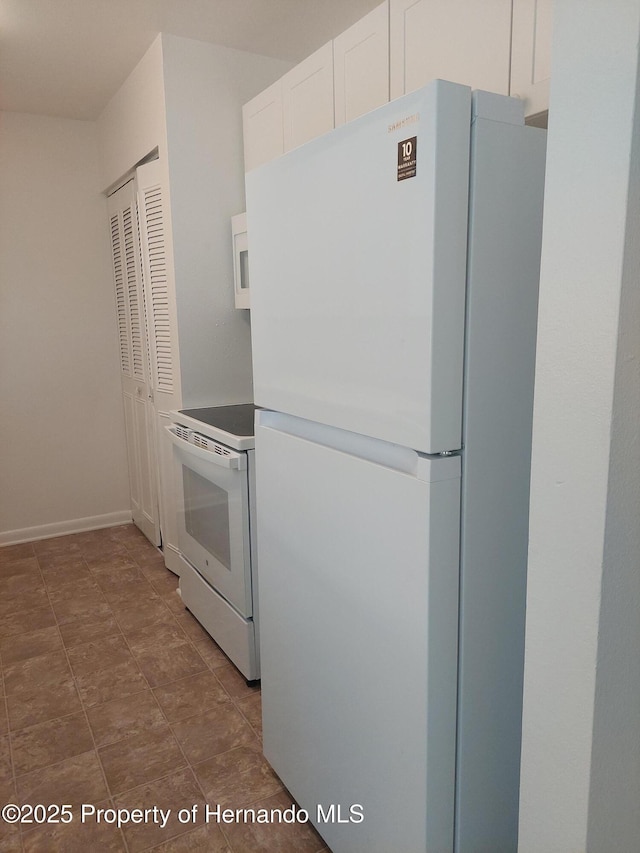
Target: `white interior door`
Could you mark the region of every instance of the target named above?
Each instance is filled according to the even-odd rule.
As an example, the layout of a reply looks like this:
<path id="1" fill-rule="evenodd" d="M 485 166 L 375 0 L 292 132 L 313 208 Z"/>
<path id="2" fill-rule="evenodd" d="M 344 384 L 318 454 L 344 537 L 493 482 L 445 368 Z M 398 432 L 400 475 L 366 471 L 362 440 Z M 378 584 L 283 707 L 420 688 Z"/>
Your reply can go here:
<path id="1" fill-rule="evenodd" d="M 330 845 L 342 853 L 439 852 L 452 849 L 456 710 L 460 458 L 427 459 L 411 451 L 269 412 L 259 412 L 256 434 L 257 500 L 264 747 L 266 757 Z M 325 822 L 316 807 L 339 807 L 344 822 Z"/>
<path id="2" fill-rule="evenodd" d="M 133 178 L 109 198 L 110 233 L 115 286 L 122 388 L 129 470 L 131 504 L 133 521 L 155 546 L 160 544 L 160 534 L 153 409 L 150 381 L 138 224 L 135 184 Z"/>

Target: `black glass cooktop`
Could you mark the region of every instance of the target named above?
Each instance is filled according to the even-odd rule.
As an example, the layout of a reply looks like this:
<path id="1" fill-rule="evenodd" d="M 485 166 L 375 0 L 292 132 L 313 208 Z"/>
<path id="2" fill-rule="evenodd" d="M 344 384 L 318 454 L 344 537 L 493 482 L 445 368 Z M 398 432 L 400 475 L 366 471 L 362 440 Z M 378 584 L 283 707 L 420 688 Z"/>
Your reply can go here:
<path id="1" fill-rule="evenodd" d="M 180 410 L 182 414 L 221 430 L 227 433 L 241 438 L 254 435 L 254 416 L 256 407 L 253 403 L 227 406 L 209 407 Z"/>

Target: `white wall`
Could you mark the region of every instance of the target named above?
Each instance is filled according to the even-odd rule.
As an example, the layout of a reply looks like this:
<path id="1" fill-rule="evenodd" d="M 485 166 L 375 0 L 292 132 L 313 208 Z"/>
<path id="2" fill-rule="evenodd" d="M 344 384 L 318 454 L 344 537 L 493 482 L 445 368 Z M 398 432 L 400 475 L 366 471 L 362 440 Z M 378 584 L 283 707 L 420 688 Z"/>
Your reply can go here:
<path id="1" fill-rule="evenodd" d="M 249 315 L 234 308 L 230 217 L 244 209 L 244 179 L 242 129 L 242 105 L 288 70 L 291 63 L 176 36 L 160 34 L 98 119 L 104 188 L 111 187 L 157 147 L 165 189 L 165 221 L 172 240 L 167 246 L 167 264 L 176 283 L 180 376 L 175 406 L 221 405 L 252 400 L 251 357 Z"/>
<path id="2" fill-rule="evenodd" d="M 235 309 L 230 216 L 245 210 L 242 120 L 242 105 L 288 70 L 290 63 L 189 39 L 163 34 L 162 39 L 173 250 L 179 334 L 182 396 L 184 406 L 221 405 L 253 400 L 249 312 Z"/>
<path id="3" fill-rule="evenodd" d="M 106 220 L 106 203 L 101 187 L 95 123 L 4 112 L 0 117 L 0 543 L 6 543 L 130 518 L 124 434 Z"/>
<path id="4" fill-rule="evenodd" d="M 162 62 L 162 37 L 158 36 L 124 83 L 107 105 L 98 119 L 98 135 L 102 174 L 102 188 L 106 190 L 131 170 L 157 146 L 164 162 L 166 151 L 166 130 Z"/>
<path id="5" fill-rule="evenodd" d="M 640 333 L 640 124 L 638 114 L 638 38 L 640 31 L 640 0 L 611 4 L 595 0 L 559 0 L 554 7 L 554 34 L 533 442 L 519 849 L 522 853 L 627 853 L 638 848 L 640 833 L 640 548 Z"/>

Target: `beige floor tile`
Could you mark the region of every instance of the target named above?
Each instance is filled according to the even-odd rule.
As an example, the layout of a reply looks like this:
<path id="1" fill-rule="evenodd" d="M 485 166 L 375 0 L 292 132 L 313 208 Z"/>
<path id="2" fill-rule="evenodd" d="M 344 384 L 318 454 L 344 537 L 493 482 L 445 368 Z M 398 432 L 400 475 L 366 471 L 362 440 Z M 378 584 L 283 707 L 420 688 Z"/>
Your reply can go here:
<path id="1" fill-rule="evenodd" d="M 0 639 L 0 657 L 4 666 L 61 649 L 62 643 L 60 633 L 56 626 L 53 626 Z"/>
<path id="2" fill-rule="evenodd" d="M 204 820 L 204 798 L 191 770 L 186 768 L 165 776 L 160 780 L 143 785 L 115 798 L 115 806 L 121 808 L 157 808 L 170 813 L 164 829 L 157 823 L 152 822 L 135 825 L 131 824 L 123 829 L 131 853 L 137 853 L 164 842 L 168 839 L 181 835 L 203 824 Z M 195 822 L 181 822 L 178 818 L 178 812 L 183 809 L 190 810 L 194 805 L 198 808 L 188 816 L 195 814 Z M 186 810 L 182 818 L 188 817 Z"/>
<path id="3" fill-rule="evenodd" d="M 103 594 L 116 614 L 122 609 L 126 609 L 136 605 L 140 602 L 151 601 L 155 600 L 157 594 L 149 582 L 141 574 L 141 579 L 130 583 L 117 590 L 104 592 Z"/>
<path id="4" fill-rule="evenodd" d="M 195 643 L 202 641 L 211 641 L 211 637 L 202 626 L 189 611 L 185 609 L 184 613 L 177 617 L 176 616 L 178 622 L 189 638 Z"/>
<path id="5" fill-rule="evenodd" d="M 120 604 L 115 613 L 118 622 L 125 636 L 155 622 L 167 620 L 169 614 L 166 606 L 156 593 L 152 591 L 152 595 L 127 606 Z"/>
<path id="6" fill-rule="evenodd" d="M 83 555 L 91 571 L 96 573 L 107 572 L 126 567 L 135 566 L 135 561 L 133 561 L 126 549 L 122 546 L 116 545 L 108 545 L 106 548 L 102 545 L 87 549 L 83 549 Z"/>
<path id="7" fill-rule="evenodd" d="M 120 634 L 94 640 L 68 649 L 69 662 L 76 677 L 84 675 L 123 663 L 131 662 L 132 656 L 124 637 Z"/>
<path id="8" fill-rule="evenodd" d="M 226 667 L 230 664 L 230 660 L 222 650 L 215 642 L 212 638 L 195 641 L 195 646 L 198 651 L 205 661 L 210 670 L 215 671 L 221 667 Z"/>
<path id="9" fill-rule="evenodd" d="M 146 579 L 137 565 L 133 564 L 127 566 L 115 568 L 111 568 L 107 571 L 94 572 L 93 576 L 103 592 L 111 592 L 118 591 L 124 586 L 133 582 L 139 582 Z"/>
<path id="10" fill-rule="evenodd" d="M 206 669 L 206 665 L 191 643 L 185 642 L 170 647 L 153 649 L 136 655 L 137 662 L 151 687 L 154 687 L 196 674 Z"/>
<path id="11" fill-rule="evenodd" d="M 7 600 L 21 598 L 25 592 L 29 593 L 37 590 L 44 591 L 44 585 L 41 572 L 30 571 L 5 577 L 0 577 L 0 599 Z M 25 609 L 23 607 L 18 609 Z"/>
<path id="12" fill-rule="evenodd" d="M 7 824 L 0 821 L 0 850 L 3 853 L 22 853 L 23 850 L 20 831 L 17 826 Z"/>
<path id="13" fill-rule="evenodd" d="M 22 691 L 7 697 L 7 702 L 10 731 L 15 732 L 42 723 L 75 713 L 81 710 L 81 704 L 72 676 L 60 678 L 57 682 L 49 682 L 48 687 L 35 687 L 28 691 Z"/>
<path id="14" fill-rule="evenodd" d="M 25 557 L 20 559 L 0 561 L 0 578 L 5 579 L 21 575 L 40 574 L 40 569 L 38 561 L 34 555 L 30 557 Z"/>
<path id="15" fill-rule="evenodd" d="M 113 700 L 134 694 L 146 689 L 148 685 L 133 657 L 123 663 L 117 664 L 76 678 L 76 685 L 81 698 L 86 708 L 90 708 Z"/>
<path id="16" fill-rule="evenodd" d="M 172 722 L 187 718 L 218 704 L 230 702 L 230 698 L 211 671 L 206 670 L 193 676 L 175 681 L 169 684 L 154 689 L 154 693 L 168 720 Z"/>
<path id="17" fill-rule="evenodd" d="M 101 598 L 101 592 L 92 573 L 87 570 L 81 578 L 76 579 L 75 583 L 67 585 L 63 585 L 62 588 L 52 589 L 47 585 L 52 605 L 55 611 L 59 604 L 72 600 L 78 599 L 83 601 L 89 596 L 94 596 L 100 600 Z M 52 575 L 59 576 L 64 573 L 60 571 L 53 573 L 49 572 L 48 577 Z"/>
<path id="18" fill-rule="evenodd" d="M 164 575 L 157 575 L 151 579 L 151 583 L 159 594 L 162 595 L 168 594 L 174 592 L 178 588 L 179 582 L 178 577 L 171 572 L 167 570 Z"/>
<path id="19" fill-rule="evenodd" d="M 223 807 L 246 808 L 257 801 L 273 795 L 283 790 L 282 784 L 257 748 L 242 746 L 206 760 L 194 766 L 193 770 L 209 804 L 219 804 Z"/>
<path id="20" fill-rule="evenodd" d="M 173 731 L 187 758 L 192 765 L 239 746 L 253 746 L 259 750 L 259 743 L 253 730 L 232 702 L 217 704 L 191 717 L 171 724 Z"/>
<path id="21" fill-rule="evenodd" d="M 55 719 L 23 729 L 10 735 L 15 775 L 20 776 L 80 754 L 93 749 L 93 740 L 84 713 L 77 713 L 60 719 Z"/>
<path id="22" fill-rule="evenodd" d="M 177 589 L 168 593 L 163 594 L 161 597 L 163 601 L 174 616 L 181 616 L 185 614 L 186 609 Z"/>
<path id="23" fill-rule="evenodd" d="M 170 571 L 165 567 L 164 557 L 161 552 L 154 549 L 151 551 L 133 551 L 129 550 L 129 553 L 147 577 L 163 572 Z"/>
<path id="24" fill-rule="evenodd" d="M 56 621 L 53 610 L 48 602 L 30 610 L 22 610 L 0 619 L 0 637 L 4 637 L 13 636 L 20 633 L 24 633 L 55 625 Z"/>
<path id="25" fill-rule="evenodd" d="M 81 821 L 79 812 L 75 809 L 73 822 L 66 824 L 41 825 L 23 834 L 24 853 L 95 853 L 126 853 L 127 850 L 121 830 L 114 825 L 88 818 L 85 822 Z M 110 800 L 99 804 L 99 808 L 113 808 Z"/>
<path id="26" fill-rule="evenodd" d="M 129 551 L 143 556 L 149 554 L 158 555 L 162 552 L 148 540 L 144 535 L 140 534 L 137 538 L 126 538 L 122 540 Z"/>
<path id="27" fill-rule="evenodd" d="M 20 803 L 41 804 L 69 804 L 75 806 L 85 803 L 98 803 L 109 796 L 100 763 L 94 749 L 65 759 L 56 764 L 41 768 L 16 778 L 17 791 Z"/>
<path id="28" fill-rule="evenodd" d="M 83 560 L 81 560 L 65 567 L 43 572 L 44 583 L 52 600 L 58 600 L 64 593 L 69 594 L 79 589 L 86 589 L 94 578 Z"/>
<path id="29" fill-rule="evenodd" d="M 130 544 L 146 544 L 150 548 L 155 549 L 144 535 L 134 524 L 130 523 L 105 529 L 110 540 L 117 542 L 121 542 L 126 545 Z"/>
<path id="30" fill-rule="evenodd" d="M 186 763 L 182 751 L 167 725 L 161 729 L 145 733 L 99 748 L 98 752 L 112 794 L 119 794 L 167 775 L 185 767 Z"/>
<path id="31" fill-rule="evenodd" d="M 280 814 L 287 816 L 294 814 L 292 806 L 298 814 L 299 809 L 286 792 L 282 791 L 270 797 L 254 803 L 251 807 L 258 814 L 259 810 L 265 810 L 261 813 L 269 816 L 269 822 L 260 822 L 249 812 L 246 816 L 246 820 L 240 819 L 224 825 L 224 830 L 234 850 L 255 852 L 264 851 L 289 851 L 293 853 L 318 853 L 325 848 L 325 843 L 312 825 L 307 822 L 289 822 L 279 819 Z"/>
<path id="32" fill-rule="evenodd" d="M 166 619 L 127 633 L 127 641 L 133 653 L 137 655 L 160 648 L 167 648 L 187 642 L 187 636 L 171 615 L 167 613 Z"/>
<path id="33" fill-rule="evenodd" d="M 179 580 L 164 565 L 164 558 L 132 524 L 82 533 L 0 550 L 0 660 L 6 679 L 8 719 L 0 696 L 0 799 L 7 801 L 80 801 L 112 806 L 110 795 L 133 806 L 165 804 L 175 810 L 199 803 L 204 817 L 204 791 L 210 804 L 243 809 L 257 802 L 277 804 L 288 795 L 260 752 L 261 714 L 259 689 L 250 686 L 185 607 L 175 589 Z M 282 834 L 278 827 L 243 824 L 228 826 L 178 824 L 175 817 L 165 833 L 152 826 L 129 826 L 125 831 L 129 853 L 155 848 L 158 853 L 253 853 L 261 850 L 285 853 L 316 853 L 323 845 L 307 826 Z M 89 819 L 85 825 L 39 827 L 23 832 L 24 850 L 20 848 L 20 833 L 12 826 L 0 835 L 0 850 L 25 853 L 127 849 L 122 832 L 109 825 Z M 14 767 L 9 760 L 8 743 L 14 744 Z"/>
<path id="34" fill-rule="evenodd" d="M 4 546 L 0 548 L 0 564 L 10 563 L 22 559 L 35 557 L 35 551 L 32 543 L 20 543 L 20 544 Z"/>
<path id="35" fill-rule="evenodd" d="M 38 558 L 63 555 L 68 556 L 81 553 L 80 546 L 69 537 L 63 536 L 37 541 L 33 543 L 35 553 Z"/>
<path id="36" fill-rule="evenodd" d="M 153 853 L 233 853 L 222 832 L 216 824 L 212 822 L 183 834 L 160 845 L 154 849 Z M 236 853 L 243 853 L 239 849 Z"/>
<path id="37" fill-rule="evenodd" d="M 147 689 L 139 693 L 115 699 L 104 704 L 87 709 L 88 720 L 98 747 L 154 730 L 166 728 L 166 719 L 151 691 Z"/>
<path id="38" fill-rule="evenodd" d="M 17 802 L 17 795 L 13 777 L 5 779 L 0 779 L 0 805 L 4 804 L 15 803 Z M 0 819 L 0 840 L 2 837 L 2 829 L 8 827 Z M 1 842 L 0 844 L 0 850 L 3 850 Z"/>
<path id="39" fill-rule="evenodd" d="M 53 609 L 58 623 L 62 625 L 82 619 L 100 618 L 107 603 L 97 586 L 94 590 L 86 590 L 82 592 L 77 592 L 72 596 L 63 598 L 52 602 Z"/>
<path id="40" fill-rule="evenodd" d="M 235 704 L 247 720 L 260 739 L 262 738 L 262 710 L 261 695 L 259 691 L 253 695 L 235 700 Z"/>
<path id="41" fill-rule="evenodd" d="M 0 783 L 5 783 L 11 781 L 13 777 L 13 775 L 9 737 L 7 735 L 0 737 Z"/>
<path id="42" fill-rule="evenodd" d="M 244 698 L 255 694 L 260 688 L 255 685 L 249 685 L 243 675 L 230 663 L 215 669 L 215 675 L 232 698 Z"/>
<path id="43" fill-rule="evenodd" d="M 49 599 L 43 584 L 40 586 L 22 591 L 20 595 L 0 599 L 0 620 L 5 620 L 7 617 L 27 611 L 46 608 L 49 604 Z"/>
<path id="44" fill-rule="evenodd" d="M 87 541 L 82 543 L 81 548 L 83 555 L 88 559 L 98 559 L 107 558 L 110 556 L 117 556 L 126 553 L 125 545 L 121 542 L 116 541 L 107 535 L 99 535 L 99 531 L 94 531 L 95 534 L 94 541 Z"/>
<path id="45" fill-rule="evenodd" d="M 66 655 L 62 649 L 11 663 L 3 667 L 5 693 L 9 697 L 18 694 L 30 694 L 35 690 L 44 689 L 59 683 L 60 679 L 68 678 L 71 674 Z"/>
<path id="46" fill-rule="evenodd" d="M 59 625 L 65 648 L 70 648 L 103 638 L 121 634 L 119 626 L 109 605 L 105 601 L 98 609 L 91 612 L 82 614 Z"/>
<path id="47" fill-rule="evenodd" d="M 44 577 L 50 574 L 64 573 L 68 571 L 72 571 L 79 568 L 87 570 L 87 565 L 79 551 L 68 555 L 60 552 L 50 554 L 40 555 L 38 558 L 38 563 Z"/>
<path id="48" fill-rule="evenodd" d="M 106 542 L 116 542 L 117 540 L 112 531 L 116 529 L 115 527 L 102 527 L 96 530 L 86 530 L 81 533 L 76 533 L 72 534 L 72 540 L 80 545 L 81 548 L 92 548 L 96 546 L 101 545 Z"/>

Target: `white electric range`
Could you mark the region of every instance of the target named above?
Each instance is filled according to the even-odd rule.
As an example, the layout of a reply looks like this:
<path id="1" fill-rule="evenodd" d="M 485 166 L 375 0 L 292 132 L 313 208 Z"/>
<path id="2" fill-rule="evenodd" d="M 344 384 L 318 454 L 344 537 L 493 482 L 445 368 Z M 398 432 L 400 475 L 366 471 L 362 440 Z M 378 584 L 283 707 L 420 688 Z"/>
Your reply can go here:
<path id="1" fill-rule="evenodd" d="M 260 679 L 257 615 L 257 593 L 255 531 L 254 404 L 189 409 L 170 412 L 175 422 L 167 429 L 173 444 L 178 492 L 178 544 L 181 556 L 180 593 L 185 605 L 249 681 Z"/>

